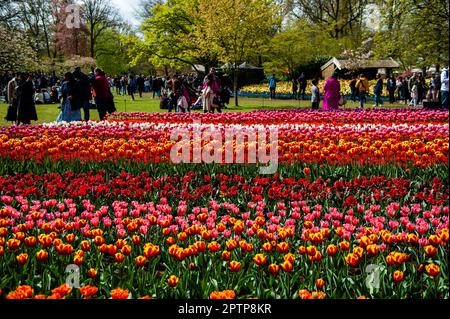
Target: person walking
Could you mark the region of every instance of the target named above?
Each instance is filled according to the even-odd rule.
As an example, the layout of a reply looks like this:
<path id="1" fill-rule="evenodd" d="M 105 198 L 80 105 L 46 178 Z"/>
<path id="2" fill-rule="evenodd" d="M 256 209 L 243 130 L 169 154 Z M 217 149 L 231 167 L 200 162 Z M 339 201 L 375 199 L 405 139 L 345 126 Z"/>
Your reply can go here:
<path id="1" fill-rule="evenodd" d="M 449 108 L 449 72 L 448 68 L 444 68 L 441 74 L 440 80 L 441 104 L 442 108 L 447 109 Z"/>
<path id="2" fill-rule="evenodd" d="M 128 96 L 129 94 L 134 102 L 135 98 L 134 95 L 137 89 L 137 81 L 134 75 L 130 75 L 129 79 L 128 88 Z"/>
<path id="3" fill-rule="evenodd" d="M 409 102 L 408 106 L 412 106 L 416 107 L 418 105 L 419 89 L 419 81 L 420 80 L 416 79 L 412 86 L 412 87 L 410 91 L 411 97 L 410 104 Z"/>
<path id="4" fill-rule="evenodd" d="M 299 85 L 298 80 L 294 78 L 292 82 L 292 86 L 293 98 L 294 100 L 298 99 L 298 95 Z"/>
<path id="5" fill-rule="evenodd" d="M 96 74 L 95 80 L 93 84 L 93 90 L 95 102 L 99 115 L 100 121 L 103 121 L 107 113 L 110 96 L 110 87 L 105 75 L 105 73 L 101 69 L 97 68 L 95 71 L 95 76 Z"/>
<path id="6" fill-rule="evenodd" d="M 269 82 L 270 98 L 271 100 L 275 99 L 276 93 L 277 80 L 276 79 L 275 74 L 273 74 L 271 78 L 270 77 Z"/>
<path id="7" fill-rule="evenodd" d="M 375 102 L 374 107 L 382 106 L 383 102 L 381 98 L 381 97 L 383 90 L 383 85 L 384 87 L 383 80 L 380 74 L 377 74 L 376 77 L 377 81 L 374 88 Z"/>
<path id="8" fill-rule="evenodd" d="M 33 86 L 33 74 L 22 74 L 20 83 L 17 89 L 18 108 L 17 121 L 17 125 L 24 124 L 26 125 L 31 124 L 31 121 L 37 121 L 38 119 L 34 101 L 34 96 L 35 90 Z"/>
<path id="9" fill-rule="evenodd" d="M 156 77 L 155 76 L 152 80 L 151 84 L 151 88 L 153 95 L 153 100 L 156 96 L 160 97 L 161 95 L 161 91 L 160 80 Z"/>
<path id="10" fill-rule="evenodd" d="M 392 76 L 388 79 L 386 87 L 388 91 L 389 95 L 389 103 L 392 104 L 396 102 L 395 96 L 396 86 L 396 80 L 394 76 Z"/>
<path id="11" fill-rule="evenodd" d="M 84 114 L 84 119 L 86 122 L 90 120 L 90 102 L 92 98 L 91 87 L 88 76 L 82 72 L 80 67 L 77 67 L 73 74 L 74 79 L 77 83 L 76 88 L 80 91 L 76 93 L 79 97 L 80 106 L 83 110 Z"/>
<path id="12" fill-rule="evenodd" d="M 16 122 L 17 120 L 18 103 L 17 90 L 21 81 L 21 74 L 17 73 L 14 78 L 13 78 L 8 82 L 7 87 L 7 100 L 9 104 L 8 110 L 6 118 L 7 121 Z"/>
<path id="13" fill-rule="evenodd" d="M 144 90 L 145 90 L 145 80 L 142 74 L 138 76 L 136 80 L 137 89 L 139 94 L 139 97 L 142 98 Z"/>
<path id="14" fill-rule="evenodd" d="M 129 81 L 127 76 L 126 75 L 122 77 L 121 82 L 122 94 L 125 98 L 127 96 L 128 90 L 128 83 Z"/>
<path id="15" fill-rule="evenodd" d="M 337 110 L 339 107 L 339 102 L 341 97 L 340 94 L 340 83 L 338 79 L 338 73 L 335 71 L 331 77 L 327 79 L 323 89 L 324 89 L 323 106 L 323 110 Z"/>
<path id="16" fill-rule="evenodd" d="M 350 89 L 351 93 L 351 99 L 354 104 L 356 102 L 357 92 L 356 85 L 357 81 L 355 76 L 352 76 L 352 78 L 349 84 Z"/>
<path id="17" fill-rule="evenodd" d="M 359 92 L 360 108 L 364 108 L 364 104 L 366 100 L 366 95 L 369 91 L 369 84 L 367 79 L 364 74 L 360 74 L 359 80 L 358 80 L 356 84 L 356 88 L 358 91 Z"/>
<path id="18" fill-rule="evenodd" d="M 61 91 L 62 99 L 61 112 L 57 118 L 55 122 L 68 122 L 81 121 L 81 109 L 83 105 L 83 98 L 80 94 L 81 91 L 79 90 L 78 85 L 73 73 L 67 72 L 64 76 L 64 81 L 62 84 Z"/>
<path id="19" fill-rule="evenodd" d="M 305 97 L 307 85 L 307 80 L 305 75 L 304 72 L 302 72 L 299 78 L 299 88 L 300 86 L 299 96 L 299 98 L 301 94 L 301 99 L 304 100 L 305 100 Z"/>
<path id="20" fill-rule="evenodd" d="M 318 85 L 318 80 L 316 79 L 315 78 L 312 82 L 312 91 L 311 89 L 312 94 L 311 96 L 312 108 L 313 110 L 317 110 L 319 109 L 320 99 L 320 91 L 317 85 Z"/>

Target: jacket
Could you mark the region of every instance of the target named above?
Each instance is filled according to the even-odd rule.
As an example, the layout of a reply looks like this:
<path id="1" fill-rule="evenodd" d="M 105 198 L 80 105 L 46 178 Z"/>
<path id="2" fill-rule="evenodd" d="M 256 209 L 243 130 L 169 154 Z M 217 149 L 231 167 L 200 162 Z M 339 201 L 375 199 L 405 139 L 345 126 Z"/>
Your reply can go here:
<path id="1" fill-rule="evenodd" d="M 366 94 L 369 90 L 369 85 L 368 80 L 364 77 L 363 77 L 359 79 L 356 84 L 356 89 L 360 92 L 366 92 Z"/>

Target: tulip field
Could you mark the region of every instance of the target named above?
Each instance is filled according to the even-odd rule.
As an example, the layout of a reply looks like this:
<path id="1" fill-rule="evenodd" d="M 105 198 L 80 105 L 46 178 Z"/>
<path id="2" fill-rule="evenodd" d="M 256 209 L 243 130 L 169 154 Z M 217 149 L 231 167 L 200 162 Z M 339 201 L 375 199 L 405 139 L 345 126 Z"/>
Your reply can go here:
<path id="1" fill-rule="evenodd" d="M 0 299 L 110 299 L 182 299 L 380 299 L 443 299 L 449 297 L 448 243 L 449 239 L 449 111 L 391 110 L 349 110 L 333 112 L 316 112 L 302 110 L 212 114 L 170 114 L 118 113 L 101 122 L 0 127 Z M 208 150 L 230 148 L 248 154 L 254 143 L 249 140 L 241 144 L 225 138 L 225 131 L 277 130 L 277 142 L 263 143 L 264 149 L 278 154 L 278 168 L 274 174 L 264 175 L 259 172 L 260 162 L 235 164 L 219 161 L 210 164 L 202 163 L 191 148 L 191 163 L 174 163 L 171 152 L 178 141 L 171 138 L 172 131 L 181 127 L 189 132 L 213 130 L 219 138 L 199 142 L 200 148 Z M 195 137 L 182 144 L 192 148 Z M 69 285 L 67 278 L 75 278 L 76 285 Z"/>

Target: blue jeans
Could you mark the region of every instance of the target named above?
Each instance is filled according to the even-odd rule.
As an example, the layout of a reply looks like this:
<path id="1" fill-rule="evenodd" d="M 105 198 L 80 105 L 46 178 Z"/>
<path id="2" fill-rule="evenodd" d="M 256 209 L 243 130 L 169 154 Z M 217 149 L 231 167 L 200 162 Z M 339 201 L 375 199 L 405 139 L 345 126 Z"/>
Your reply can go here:
<path id="1" fill-rule="evenodd" d="M 365 92 L 361 92 L 359 93 L 360 107 L 363 108 L 364 108 L 364 104 L 365 102 L 366 96 Z"/>
<path id="2" fill-rule="evenodd" d="M 376 94 L 375 97 L 375 102 L 376 106 L 382 105 L 383 103 L 382 99 L 381 98 L 381 94 Z"/>
<path id="3" fill-rule="evenodd" d="M 84 119 L 85 121 L 89 121 L 90 119 L 90 101 L 88 100 L 81 102 L 83 103 L 82 108 L 83 106 L 84 115 Z"/>
<path id="4" fill-rule="evenodd" d="M 441 91 L 441 105 L 443 108 L 447 108 L 448 110 L 449 106 L 449 101 L 448 99 L 449 91 Z"/>

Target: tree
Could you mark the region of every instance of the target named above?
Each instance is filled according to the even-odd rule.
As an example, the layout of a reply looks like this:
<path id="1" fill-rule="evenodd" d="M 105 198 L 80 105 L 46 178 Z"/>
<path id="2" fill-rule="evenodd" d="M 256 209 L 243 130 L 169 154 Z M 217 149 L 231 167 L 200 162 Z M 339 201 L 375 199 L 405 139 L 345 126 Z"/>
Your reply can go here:
<path id="1" fill-rule="evenodd" d="M 256 54 L 263 44 L 267 43 L 274 26 L 280 22 L 277 18 L 278 7 L 271 0 L 199 0 L 199 8 L 198 12 L 201 23 L 196 26 L 195 33 L 200 36 L 195 37 L 200 40 L 199 45 L 203 47 L 209 47 L 211 51 L 217 52 L 222 61 L 232 63 L 234 70 L 234 81 L 235 105 L 238 106 L 238 65 L 243 62 L 249 57 Z"/>
<path id="2" fill-rule="evenodd" d="M 0 73 L 16 72 L 23 71 L 34 71 L 37 67 L 37 59 L 36 52 L 29 46 L 27 37 L 19 30 L 9 30 L 2 26 L 0 26 L 0 38 L 9 40 L 4 41 L 0 47 Z"/>
<path id="3" fill-rule="evenodd" d="M 153 17 L 153 8 L 157 5 L 164 5 L 166 1 L 167 0 L 140 0 L 139 4 L 136 10 L 136 15 L 140 20 L 144 21 Z"/>
<path id="4" fill-rule="evenodd" d="M 283 29 L 271 38 L 268 44 L 263 47 L 264 58 L 267 59 L 263 66 L 271 73 L 280 73 L 288 71 L 289 77 L 292 78 L 299 65 L 309 62 L 319 56 L 333 56 L 341 53 L 340 41 L 331 37 L 328 33 L 324 31 L 320 28 L 303 19 L 289 21 Z"/>
<path id="5" fill-rule="evenodd" d="M 449 0 L 425 0 L 421 1 L 413 0 L 378 0 L 377 3 L 380 9 L 382 19 L 380 25 L 380 27 L 374 38 L 374 50 L 377 57 L 391 57 L 400 61 L 405 69 L 413 66 L 426 67 L 432 65 L 436 65 L 437 69 L 442 65 L 448 64 L 449 58 L 448 52 L 449 44 Z"/>
<path id="6" fill-rule="evenodd" d="M 127 48 L 123 38 L 126 37 L 125 32 L 120 32 L 113 29 L 107 29 L 98 39 L 97 43 L 97 47 L 96 60 L 98 65 L 108 74 L 113 75 L 117 75 L 122 74 L 128 71 L 129 67 L 129 59 L 127 55 Z"/>
<path id="7" fill-rule="evenodd" d="M 48 58 L 52 58 L 55 55 L 53 43 L 53 27 L 55 23 L 53 13 L 53 0 L 23 0 L 17 2 L 19 12 L 19 16 L 22 27 L 29 36 L 31 43 L 30 43 L 37 52 L 46 54 Z"/>
<path id="8" fill-rule="evenodd" d="M 198 0 L 168 0 L 162 4 L 155 3 L 152 8 L 151 13 L 151 17 L 144 22 L 141 28 L 144 33 L 144 41 L 139 41 L 135 39 L 131 42 L 136 46 L 130 50 L 135 54 L 134 63 L 145 58 L 151 61 L 155 66 L 160 67 L 179 69 L 187 65 L 192 67 L 197 70 L 197 65 L 203 65 L 207 68 L 218 63 L 217 55 L 203 40 L 204 36 L 202 32 L 198 32 L 202 25 L 199 14 Z"/>
<path id="9" fill-rule="evenodd" d="M 7 25 L 8 25 L 18 16 L 19 12 L 15 0 L 0 0 L 0 24 Z"/>
<path id="10" fill-rule="evenodd" d="M 83 12 L 84 18 L 88 28 L 90 51 L 90 56 L 95 59 L 96 53 L 96 44 L 99 37 L 109 28 L 114 28 L 120 25 L 121 19 L 118 13 L 109 0 L 82 0 Z"/>
<path id="11" fill-rule="evenodd" d="M 361 30 L 363 23 L 364 14 L 366 7 L 369 2 L 368 0 L 288 0 L 287 3 L 291 7 L 293 15 L 298 18 L 305 18 L 309 21 L 325 29 L 334 38 L 338 39 L 347 36 L 351 36 L 356 40 L 361 34 Z"/>

